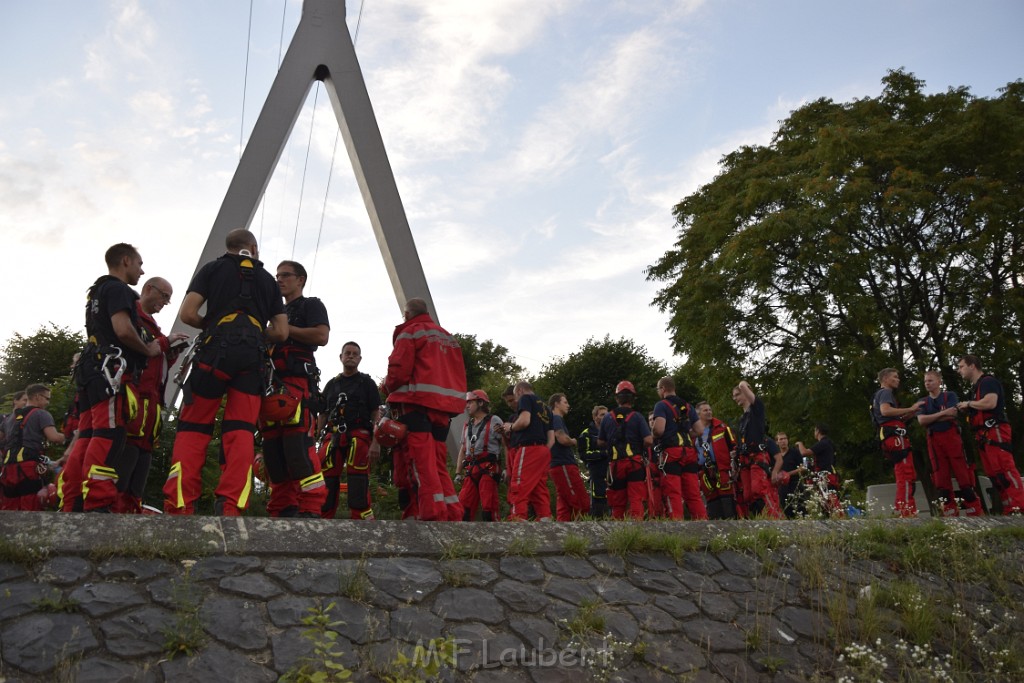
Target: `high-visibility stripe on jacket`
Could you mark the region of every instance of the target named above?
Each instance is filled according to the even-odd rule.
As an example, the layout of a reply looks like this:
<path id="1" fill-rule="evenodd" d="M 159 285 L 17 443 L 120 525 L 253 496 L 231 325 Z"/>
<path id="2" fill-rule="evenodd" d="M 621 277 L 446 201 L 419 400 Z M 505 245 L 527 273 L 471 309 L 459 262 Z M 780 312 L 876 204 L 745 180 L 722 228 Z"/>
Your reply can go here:
<path id="1" fill-rule="evenodd" d="M 434 409 L 454 415 L 461 413 L 465 408 L 466 381 L 465 368 L 460 345 L 456 339 L 432 320 L 429 315 L 423 313 L 397 326 L 394 333 L 394 348 L 389 360 L 388 372 L 384 385 L 389 394 L 387 398 L 389 403 L 409 403 Z"/>

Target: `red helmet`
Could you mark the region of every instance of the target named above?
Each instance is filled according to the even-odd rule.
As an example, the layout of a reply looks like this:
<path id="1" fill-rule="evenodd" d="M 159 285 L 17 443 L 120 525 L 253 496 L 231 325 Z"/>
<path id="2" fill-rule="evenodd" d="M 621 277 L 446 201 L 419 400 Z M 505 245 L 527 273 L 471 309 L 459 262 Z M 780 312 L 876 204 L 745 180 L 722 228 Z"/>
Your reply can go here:
<path id="1" fill-rule="evenodd" d="M 615 394 L 627 392 L 636 395 L 636 391 L 634 386 L 631 382 L 627 380 L 623 380 L 616 385 Z"/>
<path id="2" fill-rule="evenodd" d="M 466 396 L 466 401 L 474 400 L 478 400 L 489 404 L 490 402 L 488 397 L 486 393 L 481 389 L 477 389 L 467 393 Z"/>
<path id="3" fill-rule="evenodd" d="M 300 407 L 300 398 L 294 395 L 285 389 L 265 395 L 262 400 L 260 414 L 260 419 L 265 423 L 274 423 L 287 422 L 294 419 Z"/>
<path id="4" fill-rule="evenodd" d="M 390 448 L 395 446 L 403 440 L 407 433 L 407 427 L 405 424 L 389 418 L 384 418 L 378 425 L 375 431 L 374 435 L 377 441 L 381 446 Z"/>

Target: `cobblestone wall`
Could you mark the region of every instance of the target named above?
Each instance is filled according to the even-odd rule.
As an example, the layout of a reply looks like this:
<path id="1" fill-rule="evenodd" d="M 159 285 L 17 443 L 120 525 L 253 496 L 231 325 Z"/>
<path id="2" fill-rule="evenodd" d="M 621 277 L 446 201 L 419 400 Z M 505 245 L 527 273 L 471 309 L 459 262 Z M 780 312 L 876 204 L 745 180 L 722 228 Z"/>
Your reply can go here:
<path id="1" fill-rule="evenodd" d="M 0 681 L 274 681 L 294 667 L 313 649 L 302 622 L 320 605 L 336 625 L 338 661 L 354 672 L 353 680 L 376 680 L 392 672 L 398 651 L 411 656 L 415 645 L 450 636 L 457 655 L 456 668 L 442 673 L 442 680 L 507 681 L 620 680 L 763 681 L 836 680 L 838 615 L 832 602 L 893 580 L 894 569 L 870 558 L 836 564 L 822 557 L 823 583 L 812 565 L 801 565 L 790 537 L 831 534 L 863 522 L 711 523 L 647 523 L 639 533 L 686 540 L 664 552 L 625 553 L 612 540 L 626 525 L 607 522 L 568 524 L 468 524 L 114 516 L 0 513 Z M 962 594 L 983 611 L 1019 609 L 1024 599 L 1020 569 L 1016 581 L 996 592 L 984 583 L 950 581 L 934 574 L 903 574 L 927 595 Z M 963 522 L 965 529 L 989 529 L 1023 522 L 989 519 Z M 1006 561 L 1022 566 L 1022 541 L 1004 551 Z M 171 657 L 168 652 L 181 641 L 197 650 Z M 777 542 L 757 545 L 758 534 Z"/>

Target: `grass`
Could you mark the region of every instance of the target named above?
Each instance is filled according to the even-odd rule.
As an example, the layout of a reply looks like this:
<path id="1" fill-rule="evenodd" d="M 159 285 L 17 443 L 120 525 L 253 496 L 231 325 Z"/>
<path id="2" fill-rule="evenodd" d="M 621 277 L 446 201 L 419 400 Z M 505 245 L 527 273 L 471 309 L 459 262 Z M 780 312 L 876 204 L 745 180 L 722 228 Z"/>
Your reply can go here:
<path id="1" fill-rule="evenodd" d="M 184 574 L 179 580 L 173 580 L 172 593 L 176 607 L 173 622 L 165 626 L 161 631 L 164 637 L 163 650 L 169 659 L 179 655 L 192 656 L 204 645 L 207 639 L 199 616 L 200 602 L 194 599 L 190 574 L 191 565 L 186 565 Z"/>
<path id="2" fill-rule="evenodd" d="M 775 526 L 766 526 L 749 531 L 744 530 L 732 531 L 725 535 L 710 539 L 707 546 L 708 551 L 716 553 L 728 550 L 753 554 L 762 559 L 768 558 L 768 551 L 781 546 L 785 542 L 785 538 Z"/>
<path id="3" fill-rule="evenodd" d="M 605 629 L 605 618 L 599 611 L 604 603 L 598 598 L 592 598 L 581 601 L 573 618 L 567 621 L 565 625 L 567 630 L 576 638 L 581 641 L 590 634 L 603 634 Z"/>
<path id="4" fill-rule="evenodd" d="M 123 535 L 121 537 L 93 546 L 89 552 L 89 560 L 99 562 L 116 557 L 128 557 L 142 559 L 162 559 L 174 562 L 202 557 L 210 555 L 214 548 L 201 538 L 155 537 L 131 537 Z"/>
<path id="5" fill-rule="evenodd" d="M 606 546 L 609 553 L 625 558 L 628 554 L 645 553 L 662 553 L 670 555 L 677 563 L 681 561 L 686 552 L 696 550 L 701 546 L 698 538 L 645 530 L 641 524 L 626 524 L 616 525 L 606 538 Z"/>
<path id="6" fill-rule="evenodd" d="M 80 605 L 78 601 L 70 597 L 66 597 L 58 591 L 54 591 L 51 595 L 45 596 L 34 601 L 33 604 L 37 612 L 52 613 L 73 613 L 79 611 Z"/>
<path id="7" fill-rule="evenodd" d="M 339 590 L 342 595 L 356 602 L 365 602 L 368 596 L 371 586 L 369 579 L 366 572 L 366 558 L 360 558 L 357 562 L 355 568 L 349 572 L 342 572 L 339 576 Z"/>
<path id="8" fill-rule="evenodd" d="M 443 541 L 441 544 L 442 550 L 440 560 L 470 559 L 477 559 L 479 556 L 479 549 L 473 544 L 457 540 Z"/>
<path id="9" fill-rule="evenodd" d="M 505 554 L 509 556 L 535 557 L 537 554 L 537 542 L 535 539 L 526 537 L 511 539 Z"/>
<path id="10" fill-rule="evenodd" d="M 587 557 L 589 553 L 589 547 L 590 543 L 587 538 L 574 534 L 568 534 L 563 541 L 563 550 L 566 555 L 583 558 Z"/>

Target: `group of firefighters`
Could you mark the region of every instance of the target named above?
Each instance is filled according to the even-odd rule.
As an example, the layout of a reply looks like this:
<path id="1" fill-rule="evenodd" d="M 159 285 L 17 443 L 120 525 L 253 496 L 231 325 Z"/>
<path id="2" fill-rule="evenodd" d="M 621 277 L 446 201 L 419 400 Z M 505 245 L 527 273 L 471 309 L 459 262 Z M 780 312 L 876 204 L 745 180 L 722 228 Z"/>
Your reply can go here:
<path id="1" fill-rule="evenodd" d="M 267 511 L 275 517 L 335 517 L 344 474 L 350 518 L 373 519 L 369 471 L 383 446 L 391 449 L 403 518 L 446 520 L 499 519 L 499 484 L 506 481 L 510 520 L 552 519 L 547 480 L 555 482 L 557 520 L 590 516 L 720 519 L 755 516 L 782 518 L 793 477 L 810 473 L 821 484 L 827 514 L 841 514 L 834 451 L 825 425 L 818 425 L 812 447 L 769 438 L 764 403 L 744 381 L 731 394 L 743 412 L 735 430 L 714 416 L 708 402 L 693 406 L 676 395 L 674 381 L 666 376 L 657 382 L 658 402 L 646 417 L 634 409 L 637 391 L 628 379 L 615 386 L 615 407 L 594 406 L 590 424 L 574 439 L 566 427 L 569 399 L 559 392 L 543 402 L 526 381 L 509 387 L 502 397 L 512 412 L 506 421 L 492 414 L 488 395 L 480 388 L 467 393 L 465 369 L 459 342 L 433 320 L 423 299 L 410 298 L 394 335 L 387 376 L 379 385 L 358 370 L 362 351 L 355 341 L 341 346 L 342 371 L 321 390 L 314 352 L 328 343 L 330 326 L 323 302 L 303 295 L 307 274 L 300 263 L 282 260 L 273 276 L 263 268 L 254 234 L 236 229 L 226 236 L 226 254 L 202 267 L 190 283 L 179 312 L 181 322 L 202 331 L 193 339 L 182 333 L 164 335 L 152 316 L 169 303 L 174 290 L 164 278 L 152 277 L 135 293 L 143 272 L 140 252 L 130 244 L 115 244 L 105 254 L 108 272 L 88 289 L 86 311 L 87 343 L 72 365 L 77 393 L 61 434 L 47 410 L 51 390 L 36 383 L 15 397 L 15 411 L 0 424 L 4 458 L 0 479 L 3 510 L 38 510 L 53 496 L 63 511 L 139 513 L 158 432 L 170 369 L 183 353 L 176 377 L 184 392 L 169 471 L 163 487 L 165 514 L 192 514 L 202 491 L 201 475 L 220 408 L 220 476 L 214 492 L 214 512 L 234 516 L 249 506 L 255 475 L 270 487 Z M 969 354 L 960 360 L 959 373 L 973 384 L 970 401 L 942 389 L 938 372 L 924 375 L 929 395 L 905 409 L 895 400 L 900 374 L 890 367 L 881 372 L 872 411 L 885 457 L 895 466 L 898 514 L 914 515 L 914 471 L 906 425 L 914 417 L 926 428 L 933 475 L 946 514 L 982 514 L 974 475 L 964 455 L 957 415 L 966 410 L 978 441 L 981 461 L 1007 513 L 1024 511 L 1024 487 L 1014 464 L 1002 386 Z M 467 412 L 453 478 L 449 475 L 447 441 L 452 417 Z M 46 443 L 71 443 L 56 464 L 45 458 Z M 61 472 L 56 484 L 45 485 L 49 467 Z M 959 483 L 959 501 L 951 478 Z"/>

